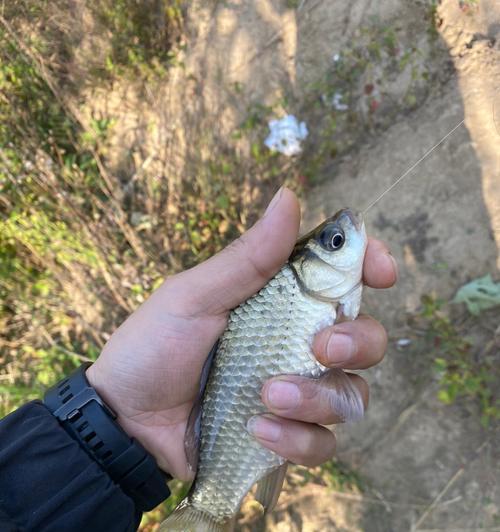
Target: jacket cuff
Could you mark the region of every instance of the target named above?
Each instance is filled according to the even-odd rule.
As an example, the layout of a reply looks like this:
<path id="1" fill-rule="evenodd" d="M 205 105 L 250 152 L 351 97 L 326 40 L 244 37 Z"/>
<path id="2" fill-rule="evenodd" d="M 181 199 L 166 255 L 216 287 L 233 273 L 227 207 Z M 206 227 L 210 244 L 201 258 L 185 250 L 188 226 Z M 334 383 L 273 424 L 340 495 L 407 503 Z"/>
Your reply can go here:
<path id="1" fill-rule="evenodd" d="M 0 421 L 0 509 L 9 516 L 13 524 L 25 529 L 49 531 L 72 530 L 114 531 L 120 532 L 137 530 L 142 513 L 136 509 L 134 503 L 121 489 L 60 425 L 58 421 L 39 400 L 26 404 Z"/>

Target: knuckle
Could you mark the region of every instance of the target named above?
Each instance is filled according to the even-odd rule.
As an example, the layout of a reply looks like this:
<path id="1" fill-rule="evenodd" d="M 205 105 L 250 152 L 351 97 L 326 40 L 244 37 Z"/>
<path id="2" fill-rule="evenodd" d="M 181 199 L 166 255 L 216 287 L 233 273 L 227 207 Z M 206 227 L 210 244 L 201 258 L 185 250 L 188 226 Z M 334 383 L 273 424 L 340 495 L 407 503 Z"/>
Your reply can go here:
<path id="1" fill-rule="evenodd" d="M 326 424 L 330 423 L 331 413 L 329 393 L 329 389 L 324 386 L 319 382 L 314 382 L 308 381 L 302 384 L 301 389 L 303 400 L 299 410 L 306 421 Z"/>
<path id="2" fill-rule="evenodd" d="M 318 434 L 318 441 L 312 452 L 304 459 L 304 464 L 313 467 L 319 465 L 332 458 L 335 454 L 336 442 L 334 435 L 327 429 L 322 429 L 322 433 L 320 437 Z"/>
<path id="3" fill-rule="evenodd" d="M 304 431 L 303 437 L 298 440 L 298 445 L 296 450 L 296 454 L 303 460 L 312 460 L 317 454 L 317 444 L 315 436 L 312 430 L 307 430 L 309 431 Z"/>
<path id="4" fill-rule="evenodd" d="M 308 466 L 315 466 L 320 464 L 332 457 L 335 451 L 335 437 L 328 429 L 321 427 L 312 427 L 305 431 L 300 439 L 297 440 L 293 455 L 293 461 Z"/>
<path id="5" fill-rule="evenodd" d="M 304 379 L 299 385 L 302 394 L 303 400 L 304 405 L 311 402 L 317 405 L 321 398 L 322 391 L 322 387 L 318 385 L 318 381 L 313 381 L 310 379 Z"/>

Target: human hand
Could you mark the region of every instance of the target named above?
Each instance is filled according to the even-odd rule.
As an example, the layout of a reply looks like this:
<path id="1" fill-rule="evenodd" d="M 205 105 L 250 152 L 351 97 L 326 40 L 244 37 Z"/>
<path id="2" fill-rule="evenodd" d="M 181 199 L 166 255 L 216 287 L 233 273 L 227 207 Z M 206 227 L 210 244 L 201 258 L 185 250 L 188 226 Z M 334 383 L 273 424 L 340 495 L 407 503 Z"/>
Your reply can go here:
<path id="1" fill-rule="evenodd" d="M 127 433 L 141 442 L 155 457 L 160 467 L 176 478 L 186 480 L 193 478 L 184 453 L 184 436 L 189 415 L 198 391 L 201 369 L 208 353 L 225 328 L 229 311 L 258 291 L 280 268 L 289 256 L 297 238 L 300 220 L 300 208 L 295 196 L 289 189 L 280 189 L 263 216 L 252 228 L 222 251 L 198 266 L 169 278 L 115 331 L 95 363 L 87 371 L 88 379 L 102 397 L 118 413 L 118 420 Z M 335 441 L 333 434 L 321 425 L 340 421 L 329 406 L 328 387 L 318 381 L 291 376 L 272 379 L 263 386 L 262 399 L 274 416 L 254 425 L 255 435 L 263 445 L 294 462 L 314 466 L 333 456 Z M 326 329 L 315 337 L 313 349 L 319 361 L 326 366 L 353 369 L 366 368 L 381 361 L 387 344 L 385 331 L 379 323 L 369 317 L 361 317 L 353 322 L 345 322 Z M 381 242 L 370 239 L 365 257 L 364 280 L 367 285 L 379 288 L 389 287 L 395 282 L 397 274 L 395 261 Z M 368 388 L 362 377 L 352 376 L 353 384 L 358 387 L 367 404 Z M 275 423 L 272 438 L 262 432 L 262 424 Z M 282 385 L 289 383 L 297 389 L 275 390 L 274 384 Z"/>

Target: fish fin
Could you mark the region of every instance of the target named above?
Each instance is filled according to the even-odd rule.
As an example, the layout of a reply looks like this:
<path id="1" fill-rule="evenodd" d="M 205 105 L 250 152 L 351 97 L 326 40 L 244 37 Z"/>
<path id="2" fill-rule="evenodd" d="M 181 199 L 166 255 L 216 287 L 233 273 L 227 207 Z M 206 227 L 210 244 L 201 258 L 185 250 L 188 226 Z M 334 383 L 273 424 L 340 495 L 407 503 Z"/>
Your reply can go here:
<path id="1" fill-rule="evenodd" d="M 339 300 L 339 304 L 338 319 L 354 320 L 358 316 L 361 304 L 362 288 L 362 283 L 361 283 Z"/>
<path id="2" fill-rule="evenodd" d="M 237 515 L 234 515 L 228 522 L 223 525 L 223 531 L 226 532 L 234 532 L 234 531 L 236 524 L 237 519 Z"/>
<path id="3" fill-rule="evenodd" d="M 198 458 L 199 446 L 201 431 L 202 402 L 210 371 L 211 366 L 219 345 L 219 340 L 217 340 L 208 355 L 203 366 L 201 374 L 198 394 L 194 403 L 188 419 L 184 440 L 184 447 L 188 465 L 192 471 L 196 471 Z"/>
<path id="4" fill-rule="evenodd" d="M 225 523 L 218 522 L 214 516 L 202 510 L 197 509 L 188 502 L 183 502 L 160 524 L 160 532 L 226 532 L 226 527 Z"/>
<path id="5" fill-rule="evenodd" d="M 343 370 L 339 369 L 331 369 L 319 379 L 322 385 L 328 387 L 331 391 L 329 395 L 332 410 L 346 422 L 358 421 L 364 417 L 364 403 L 360 392 L 353 384 L 351 380 Z"/>
<path id="6" fill-rule="evenodd" d="M 274 470 L 258 482 L 255 498 L 264 508 L 266 514 L 272 511 L 278 500 L 286 474 L 288 462 L 286 462 Z"/>

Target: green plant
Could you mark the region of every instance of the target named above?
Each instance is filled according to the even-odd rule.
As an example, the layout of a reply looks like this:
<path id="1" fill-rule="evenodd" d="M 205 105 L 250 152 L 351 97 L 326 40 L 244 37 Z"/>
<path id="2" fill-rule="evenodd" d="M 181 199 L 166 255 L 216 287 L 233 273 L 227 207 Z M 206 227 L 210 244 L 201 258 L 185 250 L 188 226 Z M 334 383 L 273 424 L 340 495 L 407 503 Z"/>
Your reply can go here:
<path id="1" fill-rule="evenodd" d="M 12 0 L 0 18 L 0 232 L 0 414 L 6 414 L 23 401 L 40 396 L 45 388 L 82 361 L 95 359 L 111 332 L 161 283 L 165 276 L 191 266 L 215 253 L 254 222 L 271 194 L 282 184 L 281 170 L 285 162 L 258 145 L 268 109 L 260 105 L 250 109 L 238 139 L 221 139 L 213 129 L 202 124 L 185 157 L 184 165 L 159 178 L 157 173 L 142 171 L 125 161 L 120 176 L 108 166 L 108 138 L 117 123 L 112 115 L 96 114 L 84 117 L 65 60 L 74 60 L 74 45 L 65 29 L 56 32 L 53 13 L 59 3 L 42 2 L 34 6 L 23 0 Z M 143 47 L 144 61 L 154 60 L 156 47 L 152 34 L 144 41 L 141 36 L 152 33 L 146 18 L 126 18 L 126 6 L 139 10 L 139 3 L 125 1 L 116 3 L 90 3 L 87 7 L 109 9 L 100 24 L 109 24 L 112 38 L 123 30 L 134 46 Z M 149 74 L 138 68 L 136 78 L 147 81 Z M 180 8 L 180 2 L 162 2 L 158 4 Z M 101 77 L 87 79 L 89 83 L 99 84 Z M 180 11 L 166 13 L 168 17 L 180 16 Z M 119 70 L 117 77 L 131 73 Z"/>
<path id="2" fill-rule="evenodd" d="M 104 69 L 108 74 L 117 75 L 126 74 L 129 70 L 132 75 L 138 72 L 147 76 L 150 70 L 162 74 L 166 71 L 164 67 L 176 59 L 176 46 L 180 43 L 183 25 L 183 0 L 105 0 L 88 2 L 88 6 L 95 19 L 102 29 L 109 37 L 109 48 L 103 65 Z"/>
<path id="3" fill-rule="evenodd" d="M 429 5 L 427 12 L 427 19 L 429 20 L 428 33 L 432 39 L 436 39 L 439 35 L 438 30 L 442 23 L 442 20 L 439 15 L 438 10 L 438 0 L 432 0 Z"/>
<path id="4" fill-rule="evenodd" d="M 482 424 L 486 426 L 492 421 L 500 418 L 500 399 L 497 394 L 496 385 L 499 377 L 498 364 L 495 360 L 493 351 L 489 353 L 488 349 L 493 350 L 494 344 L 490 342 L 485 349 L 477 353 L 473 344 L 453 322 L 446 311 L 446 307 L 443 301 L 431 296 L 423 296 L 422 301 L 422 309 L 420 315 L 424 328 L 427 345 L 433 350 L 434 362 L 434 368 L 439 377 L 440 388 L 438 394 L 439 399 L 446 404 L 451 404 L 460 398 L 467 398 L 475 401 L 479 404 Z"/>
<path id="5" fill-rule="evenodd" d="M 291 476 L 289 480 L 293 484 L 305 485 L 310 482 L 323 484 L 336 491 L 352 491 L 363 492 L 363 482 L 361 476 L 346 464 L 334 458 L 313 469 L 300 466 L 294 466 L 291 470 Z"/>
<path id="6" fill-rule="evenodd" d="M 307 113 L 310 135 L 305 144 L 306 148 L 300 162 L 299 170 L 311 183 L 320 179 L 326 167 L 330 173 L 333 164 L 365 137 L 392 124 L 398 114 L 407 112 L 421 103 L 429 89 L 429 78 L 424 62 L 420 61 L 418 48 L 409 42 L 398 28 L 391 26 L 381 27 L 374 25 L 358 29 L 354 39 L 333 56 L 331 66 L 325 70 L 325 74 L 307 87 L 306 96 L 298 111 L 299 116 Z M 392 94 L 396 77 L 401 80 L 401 87 L 396 94 Z M 405 75 L 409 69 L 411 76 Z"/>
<path id="7" fill-rule="evenodd" d="M 158 524 L 162 522 L 167 516 L 171 514 L 178 504 L 184 499 L 188 492 L 191 484 L 175 480 L 168 483 L 171 492 L 171 496 L 167 500 L 150 512 L 144 514 L 141 522 L 140 529 L 143 532 L 147 532 L 157 530 Z"/>
<path id="8" fill-rule="evenodd" d="M 61 95 L 54 72 L 43 62 L 44 45 L 37 34 L 23 39 L 5 18 L 0 29 L 0 92 L 3 103 L 0 110 L 0 292 L 2 300 L 0 308 L 0 352 L 2 384 L 0 391 L 0 409 L 3 415 L 20 402 L 41 393 L 43 389 L 83 360 L 93 360 L 103 345 L 107 327 L 114 327 L 136 303 L 137 294 L 116 282 L 117 274 L 124 266 L 135 279 L 143 269 L 141 284 L 147 291 L 160 274 L 144 264 L 145 252 L 139 238 L 128 222 L 126 214 L 117 196 L 113 181 L 102 164 L 100 147 L 112 122 L 107 119 L 94 119 L 87 130 Z M 124 264 L 118 264 L 118 257 L 124 257 Z M 39 16 L 39 11 L 32 10 L 29 14 Z M 108 316 L 102 320 L 104 307 Z"/>

